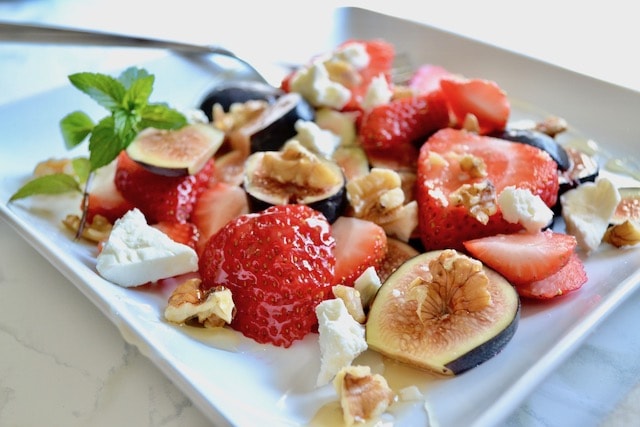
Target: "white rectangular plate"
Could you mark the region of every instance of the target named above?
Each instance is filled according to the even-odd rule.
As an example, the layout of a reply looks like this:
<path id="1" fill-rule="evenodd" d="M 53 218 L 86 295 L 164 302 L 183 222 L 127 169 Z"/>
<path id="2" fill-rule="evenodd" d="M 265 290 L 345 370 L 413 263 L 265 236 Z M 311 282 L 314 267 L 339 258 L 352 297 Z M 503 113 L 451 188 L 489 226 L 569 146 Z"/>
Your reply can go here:
<path id="1" fill-rule="evenodd" d="M 257 345 L 233 333 L 211 338 L 201 331 L 173 326 L 162 320 L 168 289 L 124 289 L 103 280 L 95 272 L 95 248 L 71 240 L 71 235 L 60 226 L 61 216 L 74 209 L 76 201 L 60 200 L 61 209 L 54 209 L 50 203 L 21 202 L 7 206 L 7 199 L 30 175 L 37 160 L 81 154 L 65 151 L 58 127 L 61 116 L 80 108 L 99 118 L 105 114 L 84 95 L 69 86 L 3 107 L 0 111 L 1 216 L 91 300 L 121 331 L 124 338 L 134 344 L 185 392 L 216 425 L 302 425 L 336 418 L 335 395 L 331 387 L 314 388 L 320 362 L 316 336 L 311 336 L 288 349 Z M 625 250 L 603 249 L 585 260 L 589 281 L 581 290 L 549 304 L 524 304 L 520 325 L 512 341 L 503 352 L 486 363 L 455 378 L 442 379 L 387 362 L 385 370 L 394 389 L 416 384 L 425 395 L 430 418 L 439 425 L 494 425 L 508 415 L 536 385 L 578 345 L 587 333 L 640 284 L 640 249 Z M 419 24 L 360 9 L 346 8 L 337 10 L 332 26 L 309 51 L 295 53 L 305 58 L 348 38 L 383 38 L 395 44 L 398 50 L 409 54 L 415 64 L 434 63 L 470 77 L 481 77 L 497 81 L 514 100 L 521 100 L 567 119 L 573 128 L 595 140 L 609 152 L 621 157 L 633 154 L 640 130 L 635 114 L 640 110 L 640 94 Z M 154 98 L 179 107 L 195 106 L 204 92 L 219 81 L 242 76 L 210 61 L 171 56 L 143 66 L 156 75 Z M 400 405 L 394 415 L 397 425 L 425 425 L 427 417 L 422 402 Z M 379 359 L 369 354 L 364 357 L 378 367 Z M 625 185 L 633 182 L 620 178 Z M 528 114 L 534 107 L 525 107 Z"/>

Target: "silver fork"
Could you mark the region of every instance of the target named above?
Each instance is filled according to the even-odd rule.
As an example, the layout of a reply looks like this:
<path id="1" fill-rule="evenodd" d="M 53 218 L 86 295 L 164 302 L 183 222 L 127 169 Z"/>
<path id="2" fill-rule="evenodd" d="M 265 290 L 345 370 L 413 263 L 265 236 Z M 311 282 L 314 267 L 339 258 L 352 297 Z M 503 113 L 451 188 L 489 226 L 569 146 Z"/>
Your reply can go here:
<path id="1" fill-rule="evenodd" d="M 299 64 L 264 64 L 256 65 L 254 61 L 250 61 L 228 49 L 217 45 L 204 45 L 115 33 L 35 24 L 29 24 L 6 22 L 0 22 L 0 41 L 26 43 L 49 44 L 60 44 L 86 46 L 111 46 L 165 49 L 181 53 L 198 55 L 205 54 L 219 55 L 235 59 L 254 74 L 259 79 L 274 86 L 279 86 L 282 78 L 288 72 L 296 68 Z M 392 80 L 397 84 L 403 84 L 407 82 L 413 70 L 409 56 L 401 52 L 396 55 L 392 71 Z"/>

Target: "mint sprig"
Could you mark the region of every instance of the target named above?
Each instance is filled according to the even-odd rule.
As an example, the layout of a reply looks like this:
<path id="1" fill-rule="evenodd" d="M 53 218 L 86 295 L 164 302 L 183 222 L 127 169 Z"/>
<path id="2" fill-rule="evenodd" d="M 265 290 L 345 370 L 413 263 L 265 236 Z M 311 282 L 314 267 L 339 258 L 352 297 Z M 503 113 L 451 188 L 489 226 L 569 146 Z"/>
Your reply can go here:
<path id="1" fill-rule="evenodd" d="M 149 99 L 152 93 L 155 77 L 144 69 L 131 67 L 121 73 L 117 78 L 99 73 L 84 72 L 72 74 L 68 77 L 72 85 L 87 95 L 111 113 L 95 123 L 84 111 L 73 111 L 60 120 L 60 129 L 66 147 L 69 151 L 88 140 L 89 159 L 82 158 L 73 159 L 74 174 L 59 173 L 38 177 L 28 182 L 12 195 L 9 202 L 36 195 L 59 194 L 69 192 L 82 192 L 82 185 L 88 183 L 90 175 L 99 168 L 112 162 L 135 138 L 139 132 L 148 127 L 163 129 L 178 129 L 187 124 L 187 119 L 183 114 L 164 103 L 152 103 Z M 87 206 L 88 189 L 85 185 L 83 206 Z"/>

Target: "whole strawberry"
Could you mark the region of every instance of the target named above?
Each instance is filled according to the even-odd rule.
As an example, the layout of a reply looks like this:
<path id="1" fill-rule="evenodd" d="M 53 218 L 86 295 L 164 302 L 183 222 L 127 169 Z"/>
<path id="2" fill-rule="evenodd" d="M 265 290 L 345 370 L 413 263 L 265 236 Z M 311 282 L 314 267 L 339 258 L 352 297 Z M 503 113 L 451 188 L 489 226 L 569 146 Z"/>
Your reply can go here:
<path id="1" fill-rule="evenodd" d="M 317 323 L 314 307 L 329 296 L 334 275 L 335 261 L 334 251 L 335 241 L 331 234 L 330 225 L 323 215 L 305 205 L 279 205 L 267 209 L 259 213 L 245 214 L 231 221 L 210 238 L 201 255 L 199 268 L 202 279 L 202 290 L 223 286 L 231 290 L 236 309 L 231 327 L 260 343 L 271 343 L 277 346 L 288 347 L 295 341 L 303 338 L 309 333 L 315 330 Z"/>
<path id="2" fill-rule="evenodd" d="M 428 94 L 411 97 L 400 98 L 373 108 L 364 115 L 360 127 L 360 135 L 362 146 L 373 163 L 380 161 L 388 162 L 393 161 L 402 167 L 413 168 L 417 159 L 419 147 L 434 132 L 449 125 L 449 113 L 445 99 L 440 91 L 435 91 Z"/>

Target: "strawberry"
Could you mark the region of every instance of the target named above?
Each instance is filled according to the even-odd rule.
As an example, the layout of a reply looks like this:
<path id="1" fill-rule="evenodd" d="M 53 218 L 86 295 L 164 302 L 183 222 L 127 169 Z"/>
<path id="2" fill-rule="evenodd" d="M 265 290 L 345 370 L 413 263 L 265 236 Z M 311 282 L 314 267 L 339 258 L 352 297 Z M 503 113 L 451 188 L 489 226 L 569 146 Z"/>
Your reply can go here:
<path id="1" fill-rule="evenodd" d="M 542 280 L 556 273 L 565 266 L 574 253 L 577 242 L 573 236 L 548 230 L 535 233 L 516 233 L 506 235 L 502 234 L 465 241 L 463 246 L 471 255 L 499 273 L 516 286 L 523 285 Z"/>
<path id="2" fill-rule="evenodd" d="M 495 193 L 492 198 L 489 190 L 488 201 L 495 203 L 495 198 L 505 187 L 510 186 L 526 189 L 539 196 L 549 206 L 555 205 L 558 190 L 557 165 L 547 153 L 535 147 L 449 128 L 438 131 L 421 148 L 418 164 L 416 186 L 416 197 L 419 209 L 419 230 L 424 249 L 463 249 L 462 241 L 501 233 L 507 234 L 522 230 L 522 225 L 505 222 L 499 209 L 485 219 L 475 213 L 475 209 L 484 207 L 481 203 L 472 205 L 454 204 L 450 197 L 457 190 L 464 190 L 463 185 L 489 183 L 493 186 Z M 463 171 L 462 155 L 467 155 L 466 159 L 479 161 L 481 167 Z"/>
<path id="3" fill-rule="evenodd" d="M 545 278 L 540 280 L 515 286 L 518 293 L 522 297 L 540 300 L 546 300 L 563 295 L 581 288 L 588 280 L 587 275 L 582 262 L 578 255 L 574 253 L 566 264 L 557 272 Z"/>
<path id="4" fill-rule="evenodd" d="M 363 116 L 359 131 L 362 146 L 369 157 L 374 159 L 379 158 L 394 159 L 402 165 L 413 167 L 418 156 L 418 148 L 433 132 L 447 126 L 449 121 L 447 106 L 441 92 L 437 91 L 424 95 L 397 99 L 373 108 Z"/>
<path id="5" fill-rule="evenodd" d="M 470 79 L 459 77 L 443 77 L 440 81 L 440 86 L 446 98 L 452 114 L 455 118 L 459 128 L 463 125 L 467 114 L 472 114 L 477 118 L 479 126 L 479 133 L 486 134 L 504 129 L 510 114 L 510 103 L 505 92 L 493 81 L 481 79 Z"/>
<path id="6" fill-rule="evenodd" d="M 200 237 L 198 228 L 193 223 L 187 222 L 182 223 L 166 221 L 162 221 L 152 225 L 154 227 L 165 233 L 167 235 L 174 241 L 189 246 L 195 250 Z"/>
<path id="7" fill-rule="evenodd" d="M 294 341 L 301 339 L 318 327 L 314 308 L 329 296 L 334 275 L 335 261 L 334 251 L 335 243 L 329 223 L 323 215 L 305 205 L 278 205 L 257 213 L 242 215 L 229 222 L 210 238 L 199 259 L 199 269 L 202 279 L 201 287 L 204 291 L 221 285 L 231 290 L 236 309 L 236 313 L 231 323 L 231 327 L 260 343 L 271 343 L 277 346 L 289 347 Z"/>
<path id="8" fill-rule="evenodd" d="M 217 182 L 212 184 L 202 192 L 195 204 L 191 217 L 191 221 L 197 226 L 200 235 L 197 246 L 197 252 L 201 252 L 210 236 L 214 234 L 228 222 L 233 219 L 249 212 L 246 194 L 244 190 L 239 186 L 229 184 L 221 182 Z"/>
<path id="9" fill-rule="evenodd" d="M 102 215 L 113 224 L 119 218 L 134 207 L 133 203 L 127 201 L 116 187 L 114 182 L 116 167 L 116 161 L 102 168 L 97 171 L 94 178 L 91 183 L 88 199 L 87 212 L 87 221 L 92 222 L 95 215 Z"/>
<path id="10" fill-rule="evenodd" d="M 385 257 L 387 249 L 387 237 L 383 228 L 373 222 L 353 217 L 341 216 L 332 224 L 332 234 L 336 243 L 334 252 L 336 260 L 334 285 L 340 284 L 352 287 L 355 281 L 367 268 L 372 267 L 378 268 Z"/>
<path id="11" fill-rule="evenodd" d="M 429 93 L 433 91 L 440 90 L 440 82 L 442 78 L 451 76 L 452 74 L 447 70 L 441 66 L 429 64 L 423 64 L 417 68 L 409 80 L 408 86 L 416 92 L 416 93 L 423 94 Z"/>
<path id="12" fill-rule="evenodd" d="M 115 186 L 128 201 L 132 203 L 143 212 L 149 223 L 154 223 L 162 221 L 177 222 L 187 222 L 192 211 L 195 202 L 208 183 L 213 171 L 213 160 L 211 160 L 195 175 L 179 176 L 175 177 L 159 175 L 149 171 L 134 161 L 123 150 L 117 158 L 117 167 L 115 177 Z"/>

